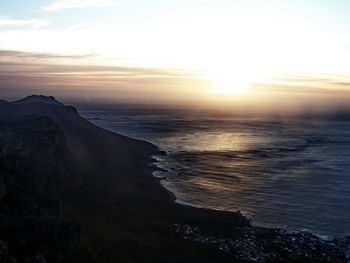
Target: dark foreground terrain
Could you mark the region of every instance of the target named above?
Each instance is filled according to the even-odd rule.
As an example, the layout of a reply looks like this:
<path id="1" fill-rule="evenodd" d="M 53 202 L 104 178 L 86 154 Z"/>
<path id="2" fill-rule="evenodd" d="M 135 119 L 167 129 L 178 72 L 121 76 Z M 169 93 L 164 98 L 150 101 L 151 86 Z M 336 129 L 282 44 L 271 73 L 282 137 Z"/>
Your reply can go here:
<path id="1" fill-rule="evenodd" d="M 216 211 L 185 206 L 174 203 L 172 195 L 166 191 L 152 175 L 151 156 L 158 153 L 158 149 L 150 143 L 129 138 L 98 128 L 79 116 L 75 108 L 61 104 L 51 97 L 32 96 L 13 103 L 0 100 L 0 262 L 167 262 L 350 262 L 349 239 L 323 240 L 308 232 L 290 234 L 282 230 L 253 227 L 241 214 Z"/>

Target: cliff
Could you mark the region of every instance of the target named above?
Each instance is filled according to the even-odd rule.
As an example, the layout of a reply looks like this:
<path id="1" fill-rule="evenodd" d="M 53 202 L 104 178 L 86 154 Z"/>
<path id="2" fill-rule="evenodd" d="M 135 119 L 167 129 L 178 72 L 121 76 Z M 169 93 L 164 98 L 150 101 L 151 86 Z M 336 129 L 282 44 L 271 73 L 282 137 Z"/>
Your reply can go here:
<path id="1" fill-rule="evenodd" d="M 66 150 L 64 136 L 56 123 L 48 117 L 28 116 L 13 116 L 9 119 L 1 120 L 0 134 L 0 238 L 5 239 L 11 251 L 20 262 L 26 260 L 40 256 L 44 258 L 49 262 L 60 262 L 70 257 L 80 248 L 82 236 L 82 229 L 78 223 L 65 219 L 62 215 L 61 185 L 65 176 L 64 157 Z"/>
<path id="2" fill-rule="evenodd" d="M 136 140 L 110 132 L 95 126 L 81 117 L 75 108 L 63 105 L 52 97 L 32 96 L 13 103 L 0 100 L 0 239 L 6 242 L 4 255 L 9 259 L 15 257 L 18 262 L 177 262 L 193 261 L 210 262 L 228 257 L 214 246 L 183 240 L 173 231 L 174 222 L 193 224 L 199 225 L 206 234 L 229 235 L 240 233 L 239 227 L 248 226 L 248 221 L 239 214 L 213 211 L 182 206 L 174 203 L 172 195 L 167 192 L 152 175 L 152 169 L 149 165 L 152 155 L 158 151 L 155 146 L 147 142 Z"/>

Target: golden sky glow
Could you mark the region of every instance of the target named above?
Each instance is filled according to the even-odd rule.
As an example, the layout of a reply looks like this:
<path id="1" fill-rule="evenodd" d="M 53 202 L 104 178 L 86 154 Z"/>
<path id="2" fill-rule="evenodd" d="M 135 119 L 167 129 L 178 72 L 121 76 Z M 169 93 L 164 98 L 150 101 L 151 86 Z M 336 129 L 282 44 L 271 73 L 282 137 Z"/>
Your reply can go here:
<path id="1" fill-rule="evenodd" d="M 330 6 L 322 2 L 307 5 L 299 1 L 285 1 L 283 5 L 278 1 L 192 1 L 173 3 L 167 1 L 150 3 L 139 1 L 140 5 L 133 1 L 94 1 L 46 0 L 44 5 L 30 0 L 26 9 L 18 4 L 17 13 L 15 4 L 7 6 L 7 13 L 0 14 L 0 53 L 2 85 L 1 89 L 9 94 L 11 89 L 25 90 L 25 83 L 31 87 L 28 91 L 55 93 L 62 96 L 75 96 L 85 89 L 87 96 L 93 98 L 95 88 L 97 97 L 118 98 L 152 101 L 189 100 L 189 97 L 204 101 L 256 101 L 294 94 L 302 95 L 320 93 L 320 98 L 325 94 L 337 94 L 341 97 L 348 96 L 348 76 L 350 72 L 350 36 L 344 29 L 349 24 L 342 12 L 344 1 L 336 1 Z M 335 14 L 324 12 L 333 9 L 339 13 Z"/>

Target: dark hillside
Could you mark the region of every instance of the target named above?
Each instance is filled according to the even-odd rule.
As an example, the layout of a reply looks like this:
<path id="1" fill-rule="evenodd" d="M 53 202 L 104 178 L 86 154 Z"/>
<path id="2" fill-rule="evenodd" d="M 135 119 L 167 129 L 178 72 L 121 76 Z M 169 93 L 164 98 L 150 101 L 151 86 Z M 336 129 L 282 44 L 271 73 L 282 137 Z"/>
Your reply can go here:
<path id="1" fill-rule="evenodd" d="M 1 204 L 0 237 L 8 243 L 10 252 L 20 261 L 42 255 L 48 262 L 86 262 L 86 256 L 97 262 L 210 262 L 228 257 L 215 246 L 186 241 L 175 235 L 173 228 L 175 222 L 195 224 L 212 234 L 236 233 L 235 226 L 245 226 L 247 222 L 241 215 L 187 207 L 175 204 L 172 196 L 152 177 L 149 163 L 152 154 L 157 152 L 157 148 L 149 143 L 119 135 L 97 127 L 80 117 L 75 108 L 55 103 L 53 98 L 33 97 L 14 103 L 0 102 L 0 118 L 1 122 L 0 135 Z"/>

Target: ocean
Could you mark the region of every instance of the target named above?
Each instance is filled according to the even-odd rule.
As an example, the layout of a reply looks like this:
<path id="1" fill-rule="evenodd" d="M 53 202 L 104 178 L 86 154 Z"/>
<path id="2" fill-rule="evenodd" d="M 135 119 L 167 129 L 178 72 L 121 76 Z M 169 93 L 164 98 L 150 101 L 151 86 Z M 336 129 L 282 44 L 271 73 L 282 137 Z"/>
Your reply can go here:
<path id="1" fill-rule="evenodd" d="M 100 127 L 128 136 L 149 141 L 156 145 L 162 150 L 167 152 L 167 156 L 154 156 L 158 161 L 157 165 L 165 171 L 155 171 L 154 176 L 162 178 L 161 183 L 176 195 L 177 202 L 194 206 L 229 211 L 239 211 L 251 219 L 254 225 L 269 227 L 286 227 L 289 231 L 309 230 L 328 237 L 349 235 L 350 231 L 350 121 L 330 120 L 241 117 L 201 112 L 140 109 L 124 108 L 117 110 L 88 110 L 80 111 L 81 115 Z"/>

